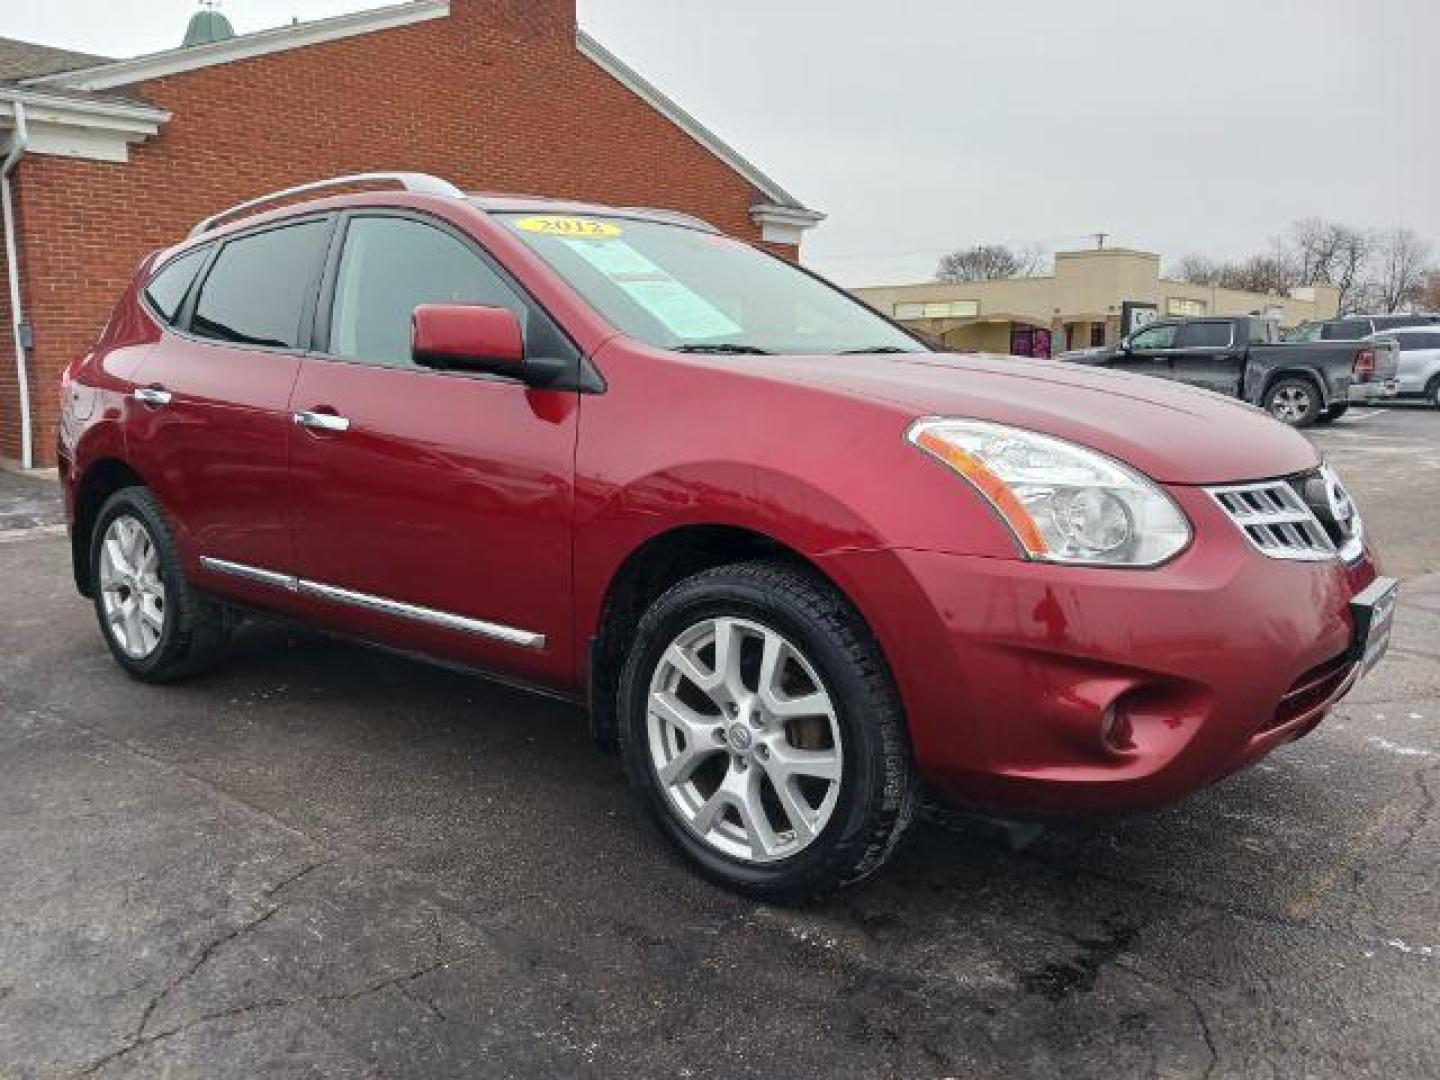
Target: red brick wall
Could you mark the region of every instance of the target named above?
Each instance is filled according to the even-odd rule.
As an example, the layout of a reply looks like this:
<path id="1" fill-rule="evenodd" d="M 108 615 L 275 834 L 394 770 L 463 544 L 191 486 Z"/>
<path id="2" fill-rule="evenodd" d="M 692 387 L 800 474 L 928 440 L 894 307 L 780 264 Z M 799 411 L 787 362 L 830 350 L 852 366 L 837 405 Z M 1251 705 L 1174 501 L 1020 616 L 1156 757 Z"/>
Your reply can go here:
<path id="1" fill-rule="evenodd" d="M 37 463 L 53 463 L 58 372 L 92 343 L 135 264 L 149 250 L 177 241 L 204 215 L 262 192 L 329 175 L 379 169 L 430 171 L 472 190 L 512 191 L 681 209 L 702 216 L 735 235 L 759 239 L 747 209 L 759 200 L 746 181 L 576 50 L 573 0 L 452 0 L 450 17 L 200 70 L 137 85 L 133 89 L 174 115 L 158 137 L 131 147 L 129 163 L 117 164 L 30 155 L 18 167 L 26 314 L 34 329 L 31 381 Z M 19 424 L 11 360 L 0 376 L 0 456 L 19 456 Z"/>

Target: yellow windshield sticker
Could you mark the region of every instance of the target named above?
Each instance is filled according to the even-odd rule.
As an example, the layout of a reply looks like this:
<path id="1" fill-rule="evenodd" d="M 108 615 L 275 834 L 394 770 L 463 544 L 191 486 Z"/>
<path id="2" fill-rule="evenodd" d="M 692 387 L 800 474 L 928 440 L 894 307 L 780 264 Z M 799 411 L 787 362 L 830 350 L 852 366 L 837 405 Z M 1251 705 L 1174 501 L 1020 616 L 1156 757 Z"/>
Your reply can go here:
<path id="1" fill-rule="evenodd" d="M 516 227 L 524 231 L 552 235 L 591 238 L 610 238 L 624 235 L 621 227 L 609 222 L 570 216 L 543 215 L 524 218 L 516 221 Z"/>

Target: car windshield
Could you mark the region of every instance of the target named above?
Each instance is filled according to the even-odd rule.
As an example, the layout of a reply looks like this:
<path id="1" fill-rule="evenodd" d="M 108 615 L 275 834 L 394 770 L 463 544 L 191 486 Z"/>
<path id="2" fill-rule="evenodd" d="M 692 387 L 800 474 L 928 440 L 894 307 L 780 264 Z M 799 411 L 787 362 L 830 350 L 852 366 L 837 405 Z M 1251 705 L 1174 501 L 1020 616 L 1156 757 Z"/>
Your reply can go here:
<path id="1" fill-rule="evenodd" d="M 672 350 L 742 355 L 760 353 L 803 355 L 874 352 L 927 352 L 926 346 L 844 293 L 736 239 L 687 226 L 613 216 L 534 214 L 502 214 L 496 216 L 584 297 L 608 321 L 625 334 L 653 346 Z"/>

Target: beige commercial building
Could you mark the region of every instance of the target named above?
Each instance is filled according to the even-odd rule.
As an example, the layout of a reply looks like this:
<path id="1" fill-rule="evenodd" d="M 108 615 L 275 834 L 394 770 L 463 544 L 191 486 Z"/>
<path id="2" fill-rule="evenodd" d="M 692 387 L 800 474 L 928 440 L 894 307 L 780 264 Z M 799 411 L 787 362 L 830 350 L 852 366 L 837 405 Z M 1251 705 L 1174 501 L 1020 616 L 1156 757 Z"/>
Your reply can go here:
<path id="1" fill-rule="evenodd" d="M 1062 350 L 1110 344 L 1155 318 L 1258 314 L 1276 318 L 1286 328 L 1307 320 L 1334 317 L 1338 308 L 1338 291 L 1326 285 L 1297 289 L 1289 296 L 1255 293 L 1162 279 L 1158 254 L 1121 248 L 1056 253 L 1052 275 L 951 284 L 935 283 L 854 289 L 855 294 L 882 312 L 956 350 L 1046 356 Z"/>

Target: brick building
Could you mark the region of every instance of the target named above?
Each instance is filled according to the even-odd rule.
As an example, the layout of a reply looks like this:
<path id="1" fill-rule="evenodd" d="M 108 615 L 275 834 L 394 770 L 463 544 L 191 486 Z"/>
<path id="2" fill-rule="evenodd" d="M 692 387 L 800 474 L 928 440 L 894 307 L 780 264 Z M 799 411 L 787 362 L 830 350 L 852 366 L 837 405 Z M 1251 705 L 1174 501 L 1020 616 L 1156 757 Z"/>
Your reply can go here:
<path id="1" fill-rule="evenodd" d="M 137 261 L 148 251 L 175 242 L 206 214 L 264 192 L 327 176 L 385 169 L 431 172 L 468 189 L 522 192 L 683 210 L 794 257 L 803 231 L 819 218 L 576 25 L 574 0 L 415 0 L 409 3 L 117 60 L 0 39 L 0 152 L 9 171 L 3 185 L 9 213 L 0 295 L 0 458 L 53 465 L 59 371 L 92 343 Z M 21 418 L 28 383 L 29 451 Z"/>

